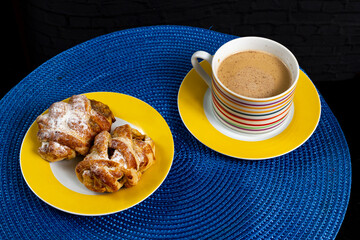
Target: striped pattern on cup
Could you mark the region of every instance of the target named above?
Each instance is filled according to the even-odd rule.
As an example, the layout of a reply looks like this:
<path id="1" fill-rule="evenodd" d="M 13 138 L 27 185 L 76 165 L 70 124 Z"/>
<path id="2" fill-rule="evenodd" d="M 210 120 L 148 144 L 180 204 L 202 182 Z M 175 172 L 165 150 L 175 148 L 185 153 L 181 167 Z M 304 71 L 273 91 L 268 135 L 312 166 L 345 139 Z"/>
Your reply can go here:
<path id="1" fill-rule="evenodd" d="M 290 110 L 296 86 L 295 84 L 289 89 L 276 97 L 259 99 L 243 97 L 234 93 L 227 89 L 213 78 L 212 85 L 212 105 L 216 116 L 223 124 L 236 131 L 248 133 L 263 133 L 271 131 L 282 125 L 282 124 L 286 119 Z"/>

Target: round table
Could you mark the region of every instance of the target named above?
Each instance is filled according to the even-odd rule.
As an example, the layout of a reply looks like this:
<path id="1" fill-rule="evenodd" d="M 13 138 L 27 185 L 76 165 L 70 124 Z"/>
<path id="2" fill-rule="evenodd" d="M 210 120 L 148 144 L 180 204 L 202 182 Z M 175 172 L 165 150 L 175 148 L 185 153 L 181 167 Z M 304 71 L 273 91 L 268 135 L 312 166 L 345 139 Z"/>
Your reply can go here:
<path id="1" fill-rule="evenodd" d="M 152 26 L 124 30 L 97 37 L 74 47 L 54 57 L 37 68 L 6 94 L 0 101 L 0 134 L 2 141 L 0 149 L 0 196 L 1 202 L 0 227 L 0 238 L 52 239 L 57 236 L 67 239 L 102 239 L 106 238 L 121 239 L 263 239 L 334 239 L 345 216 L 351 188 L 351 166 L 349 150 L 342 130 L 333 114 L 321 95 L 321 117 L 315 132 L 302 146 L 287 154 L 274 158 L 256 161 L 238 159 L 223 155 L 205 146 L 194 137 L 183 124 L 177 108 L 177 94 L 182 81 L 191 68 L 190 57 L 194 51 L 203 50 L 213 53 L 224 43 L 237 37 L 205 29 L 183 26 Z M 171 129 L 175 146 L 173 164 L 165 181 L 152 195 L 137 205 L 121 212 L 103 216 L 79 216 L 55 209 L 36 197 L 23 179 L 19 162 L 19 155 L 22 141 L 28 129 L 38 115 L 48 108 L 51 103 L 65 99 L 73 95 L 96 91 L 118 92 L 135 97 L 149 104 L 161 114 Z"/>

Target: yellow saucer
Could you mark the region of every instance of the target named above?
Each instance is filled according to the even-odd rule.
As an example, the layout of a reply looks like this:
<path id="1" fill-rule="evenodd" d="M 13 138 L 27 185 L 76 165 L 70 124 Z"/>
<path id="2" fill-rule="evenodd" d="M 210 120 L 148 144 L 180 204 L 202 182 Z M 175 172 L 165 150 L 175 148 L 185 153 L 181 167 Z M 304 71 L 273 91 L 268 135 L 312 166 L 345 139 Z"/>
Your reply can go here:
<path id="1" fill-rule="evenodd" d="M 185 77 L 180 87 L 178 94 L 178 109 L 182 120 L 191 134 L 206 146 L 222 154 L 241 159 L 255 160 L 266 159 L 280 156 L 294 150 L 303 144 L 312 135 L 316 128 L 320 119 L 321 109 L 320 99 L 317 90 L 311 81 L 304 72 L 300 70 L 300 74 L 294 98 L 294 114 L 292 119 L 288 126 L 279 134 L 269 139 L 258 141 L 245 141 L 230 137 L 218 130 L 211 124 L 204 111 L 204 96 L 209 87 L 193 68 Z M 211 73 L 211 67 L 205 60 L 201 64 L 206 72 Z"/>
<path id="2" fill-rule="evenodd" d="M 154 140 L 156 148 L 156 162 L 142 176 L 138 184 L 132 188 L 122 189 L 115 193 L 96 194 L 92 195 L 85 194 L 74 191 L 66 187 L 55 177 L 49 162 L 42 159 L 37 153 L 37 149 L 40 145 L 36 137 L 38 129 L 36 122 L 31 125 L 23 140 L 20 153 L 20 165 L 23 176 L 30 189 L 43 201 L 56 208 L 63 211 L 79 215 L 104 215 L 121 211 L 131 207 L 139 203 L 148 197 L 162 184 L 171 168 L 174 154 L 174 144 L 171 132 L 166 122 L 163 118 L 156 110 L 146 103 L 136 98 L 123 94 L 108 92 L 95 92 L 83 94 L 90 99 L 94 99 L 108 105 L 116 117 L 130 123 L 143 131 Z M 66 161 L 74 161 L 72 160 L 63 160 Z"/>

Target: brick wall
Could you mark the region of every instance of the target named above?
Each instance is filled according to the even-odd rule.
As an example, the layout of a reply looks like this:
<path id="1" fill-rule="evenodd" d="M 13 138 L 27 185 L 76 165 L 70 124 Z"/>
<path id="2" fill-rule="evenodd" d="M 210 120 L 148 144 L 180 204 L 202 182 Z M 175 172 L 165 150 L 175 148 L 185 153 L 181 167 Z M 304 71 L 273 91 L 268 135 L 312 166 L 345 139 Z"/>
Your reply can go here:
<path id="1" fill-rule="evenodd" d="M 77 44 L 103 34 L 123 29 L 142 26 L 165 24 L 188 25 L 210 29 L 239 36 L 254 35 L 271 38 L 287 46 L 297 56 L 300 65 L 311 77 L 314 81 L 331 80 L 342 80 L 352 78 L 360 72 L 360 1 L 323 1 L 255 0 L 251 1 L 223 0 L 192 1 L 184 0 L 175 3 L 171 1 L 151 0 L 123 1 L 113 0 L 18 0 L 27 39 L 27 49 L 34 68 L 59 53 Z"/>

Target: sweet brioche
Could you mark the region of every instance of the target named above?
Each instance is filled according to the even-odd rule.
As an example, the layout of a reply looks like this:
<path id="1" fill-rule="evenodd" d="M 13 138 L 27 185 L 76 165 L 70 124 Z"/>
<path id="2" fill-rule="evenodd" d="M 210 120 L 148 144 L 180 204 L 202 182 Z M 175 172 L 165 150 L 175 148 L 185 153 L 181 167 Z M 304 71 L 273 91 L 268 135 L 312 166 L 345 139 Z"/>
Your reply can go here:
<path id="1" fill-rule="evenodd" d="M 110 131 L 111 125 L 115 120 L 115 118 L 108 106 L 100 102 L 94 100 L 90 100 L 84 95 L 75 95 L 70 98 L 68 102 L 57 102 L 52 104 L 49 108 L 48 113 L 38 116 L 36 120 L 39 128 L 37 135 L 38 139 L 41 143 L 38 152 L 43 159 L 52 162 L 59 161 L 65 159 L 73 159 L 77 154 L 86 155 L 90 148 L 95 136 L 102 131 Z"/>
<path id="2" fill-rule="evenodd" d="M 110 135 L 107 131 L 103 131 L 97 135 L 88 155 L 82 161 L 77 164 L 75 171 L 78 178 L 88 189 L 97 192 L 116 192 L 122 187 L 130 187 L 136 185 L 140 179 L 143 172 L 147 170 L 155 161 L 155 146 L 153 140 L 147 136 L 132 128 L 127 123 L 114 129 L 113 133 Z"/>

